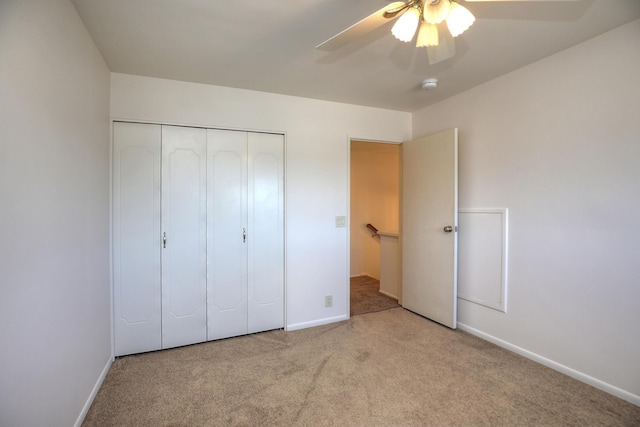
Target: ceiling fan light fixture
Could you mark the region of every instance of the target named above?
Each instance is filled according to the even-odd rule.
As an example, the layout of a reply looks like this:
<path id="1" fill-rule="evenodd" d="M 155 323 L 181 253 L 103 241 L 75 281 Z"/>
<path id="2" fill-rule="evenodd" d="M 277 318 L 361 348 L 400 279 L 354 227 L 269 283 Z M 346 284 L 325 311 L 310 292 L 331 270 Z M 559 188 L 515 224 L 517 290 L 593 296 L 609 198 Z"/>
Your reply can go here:
<path id="1" fill-rule="evenodd" d="M 456 2 L 452 1 L 449 8 L 449 14 L 446 19 L 447 25 L 453 37 L 456 37 L 464 32 L 472 25 L 475 20 L 475 18 L 469 10 Z"/>
<path id="2" fill-rule="evenodd" d="M 424 20 L 421 25 L 419 30 L 418 35 L 416 46 L 421 47 L 438 46 L 439 42 L 438 28 L 437 25 L 428 23 Z"/>
<path id="3" fill-rule="evenodd" d="M 432 24 L 438 24 L 445 20 L 449 12 L 450 4 L 450 0 L 426 0 L 423 9 L 424 9 L 423 13 L 424 19 L 427 23 Z"/>
<path id="4" fill-rule="evenodd" d="M 394 25 L 392 29 L 392 34 L 398 39 L 404 42 L 408 42 L 412 40 L 415 34 L 419 21 L 420 17 L 420 13 L 418 9 L 411 7 L 400 17 Z"/>

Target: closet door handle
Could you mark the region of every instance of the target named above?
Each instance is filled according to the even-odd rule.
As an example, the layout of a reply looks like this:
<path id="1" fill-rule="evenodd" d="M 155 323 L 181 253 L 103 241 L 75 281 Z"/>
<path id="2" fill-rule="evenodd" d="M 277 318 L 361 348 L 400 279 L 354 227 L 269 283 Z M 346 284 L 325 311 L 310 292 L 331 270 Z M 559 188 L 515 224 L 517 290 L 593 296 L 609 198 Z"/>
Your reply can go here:
<path id="1" fill-rule="evenodd" d="M 243 243 L 247 242 L 246 241 L 246 230 L 247 229 L 243 228 Z"/>
<path id="2" fill-rule="evenodd" d="M 166 236 L 166 232 L 163 232 L 163 248 L 166 248 L 167 239 Z"/>

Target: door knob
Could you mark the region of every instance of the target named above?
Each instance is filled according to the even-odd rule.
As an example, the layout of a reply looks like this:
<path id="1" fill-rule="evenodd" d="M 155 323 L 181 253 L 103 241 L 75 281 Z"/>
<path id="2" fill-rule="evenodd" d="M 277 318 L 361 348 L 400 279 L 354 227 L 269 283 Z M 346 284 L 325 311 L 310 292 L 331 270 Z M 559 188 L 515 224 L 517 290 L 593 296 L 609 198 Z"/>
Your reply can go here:
<path id="1" fill-rule="evenodd" d="M 453 227 L 451 226 L 445 226 L 444 228 L 444 232 L 447 232 L 448 233 L 453 231 Z"/>

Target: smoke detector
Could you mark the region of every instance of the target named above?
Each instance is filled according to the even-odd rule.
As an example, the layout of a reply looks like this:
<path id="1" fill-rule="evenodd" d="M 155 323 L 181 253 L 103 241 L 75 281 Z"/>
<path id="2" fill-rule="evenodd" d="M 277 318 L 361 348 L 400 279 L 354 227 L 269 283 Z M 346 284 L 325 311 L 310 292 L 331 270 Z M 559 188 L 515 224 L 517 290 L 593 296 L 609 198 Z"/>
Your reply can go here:
<path id="1" fill-rule="evenodd" d="M 436 88 L 438 83 L 437 79 L 433 78 L 428 78 L 424 80 L 423 79 L 421 86 L 423 90 L 428 91 Z"/>

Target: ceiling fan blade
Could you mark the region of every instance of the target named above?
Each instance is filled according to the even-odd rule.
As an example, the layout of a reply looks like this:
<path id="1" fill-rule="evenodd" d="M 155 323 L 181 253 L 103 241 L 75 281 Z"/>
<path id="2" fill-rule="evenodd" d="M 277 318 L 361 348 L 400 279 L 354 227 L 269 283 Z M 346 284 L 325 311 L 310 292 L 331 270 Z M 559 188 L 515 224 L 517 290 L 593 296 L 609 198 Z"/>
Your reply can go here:
<path id="1" fill-rule="evenodd" d="M 429 62 L 432 65 L 450 58 L 454 56 L 456 52 L 454 39 L 449 31 L 443 24 L 438 24 L 439 40 L 439 44 L 436 46 L 428 46 L 427 51 Z"/>
<path id="2" fill-rule="evenodd" d="M 398 15 L 399 12 L 409 7 L 408 3 L 402 2 L 393 2 L 370 15 L 329 39 L 318 45 L 316 49 L 327 51 L 334 51 L 363 35 L 375 29 L 388 22 L 392 18 Z"/>

